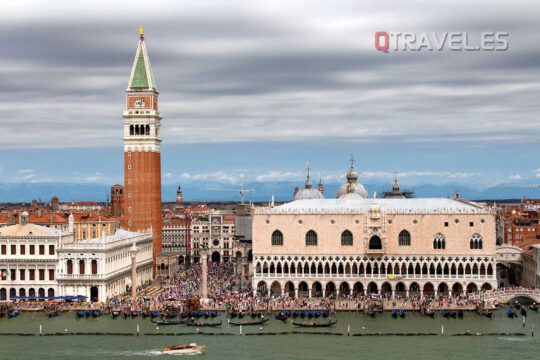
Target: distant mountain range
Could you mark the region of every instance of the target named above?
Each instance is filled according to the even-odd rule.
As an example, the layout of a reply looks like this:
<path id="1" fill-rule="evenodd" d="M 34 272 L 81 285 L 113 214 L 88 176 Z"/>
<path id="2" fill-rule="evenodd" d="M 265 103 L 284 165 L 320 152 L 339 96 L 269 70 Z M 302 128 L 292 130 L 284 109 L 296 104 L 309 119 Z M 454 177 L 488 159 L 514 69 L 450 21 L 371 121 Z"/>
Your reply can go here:
<path id="1" fill-rule="evenodd" d="M 14 203 L 29 202 L 36 198 L 48 203 L 52 196 L 58 196 L 61 202 L 74 201 L 106 201 L 111 187 L 101 184 L 55 183 L 0 183 L 0 202 L 9 202 Z M 524 185 L 501 185 L 484 188 L 463 184 L 446 184 L 440 185 L 425 184 L 412 186 L 406 188 L 415 192 L 415 197 L 453 197 L 456 191 L 460 192 L 461 197 L 473 200 L 493 200 L 531 198 L 540 198 L 540 187 L 536 187 Z M 215 182 L 182 183 L 183 194 L 185 201 L 240 201 L 239 191 L 240 186 L 232 184 Z M 245 193 L 245 201 L 269 201 L 273 194 L 276 201 L 289 201 L 292 197 L 294 186 L 303 186 L 301 183 L 283 181 L 279 182 L 250 182 L 243 185 L 245 189 L 255 189 L 255 193 Z M 163 184 L 163 202 L 175 201 L 177 185 L 169 184 Z M 364 183 L 371 197 L 374 191 L 379 194 L 391 188 L 391 184 L 385 183 Z M 325 193 L 327 197 L 334 198 L 339 184 L 334 184 L 325 184 Z"/>

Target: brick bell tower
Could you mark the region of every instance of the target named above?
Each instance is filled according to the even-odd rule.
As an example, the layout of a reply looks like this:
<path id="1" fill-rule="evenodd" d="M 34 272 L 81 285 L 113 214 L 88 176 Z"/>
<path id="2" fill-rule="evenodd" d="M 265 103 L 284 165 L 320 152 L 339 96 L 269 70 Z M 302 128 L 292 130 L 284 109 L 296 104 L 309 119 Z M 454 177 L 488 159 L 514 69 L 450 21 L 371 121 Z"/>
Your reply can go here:
<path id="1" fill-rule="evenodd" d="M 140 36 L 126 94 L 126 107 L 123 113 L 124 125 L 124 216 L 123 226 L 129 230 L 134 231 L 152 228 L 153 236 L 153 274 L 156 275 L 156 259 L 162 250 L 161 188 L 160 127 L 162 118 L 158 110 L 158 94 L 145 44 L 142 25 L 139 30 Z"/>

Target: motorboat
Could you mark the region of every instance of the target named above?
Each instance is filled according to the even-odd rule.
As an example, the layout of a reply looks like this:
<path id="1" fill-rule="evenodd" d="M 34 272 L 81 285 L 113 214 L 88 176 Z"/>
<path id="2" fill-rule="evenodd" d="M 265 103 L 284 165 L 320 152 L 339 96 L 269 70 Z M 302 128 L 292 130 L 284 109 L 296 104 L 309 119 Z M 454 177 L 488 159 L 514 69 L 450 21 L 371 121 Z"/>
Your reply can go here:
<path id="1" fill-rule="evenodd" d="M 162 354 L 179 355 L 193 355 L 202 353 L 202 351 L 207 347 L 204 345 L 198 345 L 194 343 L 190 343 L 192 344 L 185 344 L 169 346 L 162 348 Z"/>

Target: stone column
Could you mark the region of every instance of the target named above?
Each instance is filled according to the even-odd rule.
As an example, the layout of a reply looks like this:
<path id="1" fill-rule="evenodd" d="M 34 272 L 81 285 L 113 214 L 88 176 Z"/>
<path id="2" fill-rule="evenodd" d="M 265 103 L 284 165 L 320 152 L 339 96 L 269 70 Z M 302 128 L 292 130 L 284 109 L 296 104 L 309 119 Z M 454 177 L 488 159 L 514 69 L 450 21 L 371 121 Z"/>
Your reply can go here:
<path id="1" fill-rule="evenodd" d="M 131 259 L 131 294 L 132 298 L 136 298 L 137 284 L 137 258 L 136 260 L 138 249 L 135 244 L 134 242 L 133 245 L 129 250 L 129 252 Z"/>
<path id="2" fill-rule="evenodd" d="M 208 297 L 208 281 L 207 277 L 208 275 L 207 262 L 208 254 L 208 250 L 203 248 L 200 252 L 200 257 L 202 273 L 201 275 L 202 277 L 201 287 L 202 299 L 207 299 Z"/>

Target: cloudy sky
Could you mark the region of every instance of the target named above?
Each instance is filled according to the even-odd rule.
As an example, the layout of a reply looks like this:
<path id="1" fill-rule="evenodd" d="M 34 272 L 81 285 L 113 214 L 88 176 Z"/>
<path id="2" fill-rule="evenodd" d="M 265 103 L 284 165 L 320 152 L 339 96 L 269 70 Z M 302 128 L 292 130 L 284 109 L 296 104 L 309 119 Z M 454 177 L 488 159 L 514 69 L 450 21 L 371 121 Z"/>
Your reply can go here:
<path id="1" fill-rule="evenodd" d="M 470 184 L 531 183 L 540 181 L 540 43 L 534 39 L 539 32 L 540 3 L 533 1 L 390 1 L 98 1 L 39 1 L 5 0 L 0 3 L 0 133 L 0 182 L 57 181 L 109 183 L 122 181 L 122 117 L 124 94 L 138 39 L 138 24 L 144 24 L 147 44 L 158 87 L 163 118 L 163 182 L 178 183 L 208 179 L 230 182 L 302 179 L 306 161 L 311 162 L 315 176 L 337 182 L 347 169 L 349 154 L 354 154 L 362 178 L 390 179 L 396 168 L 409 183 L 461 182 Z M 483 31 L 508 31 L 508 51 L 401 51 L 385 54 L 374 49 L 374 32 L 467 32 L 470 42 L 477 44 Z"/>

